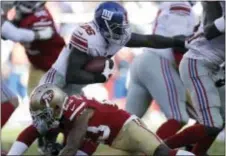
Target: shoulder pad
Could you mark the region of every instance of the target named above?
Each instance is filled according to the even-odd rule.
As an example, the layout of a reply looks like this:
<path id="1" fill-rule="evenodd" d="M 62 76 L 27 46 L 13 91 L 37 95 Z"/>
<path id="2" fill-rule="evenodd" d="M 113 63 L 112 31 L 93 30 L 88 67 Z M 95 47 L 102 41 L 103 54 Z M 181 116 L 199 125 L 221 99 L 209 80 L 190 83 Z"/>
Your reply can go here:
<path id="1" fill-rule="evenodd" d="M 74 31 L 72 35 L 70 43 L 71 43 L 71 45 L 80 50 L 84 52 L 88 52 L 89 50 L 94 48 L 94 46 L 96 50 L 97 47 L 95 46 L 99 45 L 101 45 L 101 43 L 103 40 L 100 34 L 100 33 L 95 26 L 91 23 L 84 23 L 86 24 L 79 25 Z"/>
<path id="2" fill-rule="evenodd" d="M 88 51 L 88 43 L 89 37 L 86 33 L 84 29 L 82 29 L 79 25 L 74 31 L 72 34 L 70 42 L 71 45 L 77 49 L 81 51 L 86 52 Z"/>

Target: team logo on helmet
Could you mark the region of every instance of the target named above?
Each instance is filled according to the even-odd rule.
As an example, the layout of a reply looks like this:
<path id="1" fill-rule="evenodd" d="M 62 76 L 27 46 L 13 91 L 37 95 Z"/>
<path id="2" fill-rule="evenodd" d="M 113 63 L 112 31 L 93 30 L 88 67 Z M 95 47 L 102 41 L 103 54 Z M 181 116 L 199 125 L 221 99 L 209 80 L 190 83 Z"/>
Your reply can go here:
<path id="1" fill-rule="evenodd" d="M 52 100 L 54 96 L 54 94 L 53 90 L 49 90 L 47 91 L 43 94 L 41 98 L 41 102 L 42 104 L 46 104 L 46 102 L 50 103 Z"/>
<path id="2" fill-rule="evenodd" d="M 111 20 L 114 13 L 114 12 L 104 9 L 103 8 L 102 16 L 101 17 L 106 20 L 110 21 Z"/>

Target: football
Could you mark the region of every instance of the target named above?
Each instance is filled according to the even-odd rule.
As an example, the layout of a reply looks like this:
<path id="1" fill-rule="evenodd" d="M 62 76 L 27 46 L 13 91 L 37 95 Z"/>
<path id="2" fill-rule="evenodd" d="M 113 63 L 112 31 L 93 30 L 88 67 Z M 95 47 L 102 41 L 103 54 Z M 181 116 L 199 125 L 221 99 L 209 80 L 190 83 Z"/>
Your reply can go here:
<path id="1" fill-rule="evenodd" d="M 105 62 L 108 58 L 100 56 L 98 57 L 93 58 L 91 61 L 89 61 L 84 67 L 85 71 L 91 72 L 94 73 L 99 73 L 103 72 L 103 71 L 105 67 Z"/>

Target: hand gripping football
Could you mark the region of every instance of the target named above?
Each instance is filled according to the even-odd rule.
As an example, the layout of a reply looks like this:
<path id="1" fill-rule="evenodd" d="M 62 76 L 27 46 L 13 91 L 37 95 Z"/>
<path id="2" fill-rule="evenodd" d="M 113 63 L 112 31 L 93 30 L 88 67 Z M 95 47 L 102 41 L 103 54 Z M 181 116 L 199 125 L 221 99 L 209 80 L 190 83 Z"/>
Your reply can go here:
<path id="1" fill-rule="evenodd" d="M 100 56 L 94 58 L 86 64 L 84 68 L 85 70 L 86 71 L 94 73 L 102 73 L 105 67 L 105 62 L 108 58 Z"/>

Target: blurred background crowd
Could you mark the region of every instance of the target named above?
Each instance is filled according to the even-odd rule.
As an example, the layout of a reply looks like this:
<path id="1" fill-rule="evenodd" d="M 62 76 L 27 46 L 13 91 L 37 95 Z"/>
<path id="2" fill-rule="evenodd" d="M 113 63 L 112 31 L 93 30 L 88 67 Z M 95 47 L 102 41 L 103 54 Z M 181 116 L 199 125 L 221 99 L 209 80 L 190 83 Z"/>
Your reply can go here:
<path id="1" fill-rule="evenodd" d="M 7 84 L 19 97 L 21 102 L 19 107 L 10 120 L 8 124 L 10 126 L 17 126 L 27 124 L 31 121 L 28 109 L 28 81 L 30 66 L 23 47 L 18 43 L 14 43 L 10 41 L 1 40 L 1 56 L 2 78 Z M 125 99 L 127 92 L 128 77 L 130 64 L 133 59 L 143 51 L 139 49 L 124 48 L 114 56 L 115 65 L 115 72 L 111 78 L 107 83 L 90 85 L 84 88 L 84 91 L 87 96 L 93 96 L 98 99 L 109 99 L 118 103 L 121 108 L 123 108 Z M 76 24 L 90 21 L 93 17 L 94 10 L 100 2 L 70 2 L 59 1 L 55 2 L 47 2 L 46 5 L 53 17 L 60 35 L 64 37 L 67 44 L 71 36 L 72 32 L 76 26 Z M 152 24 L 158 11 L 158 7 L 161 2 L 121 2 L 128 11 L 129 19 L 132 25 L 132 31 L 145 34 L 149 34 L 152 33 Z M 157 104 L 154 101 L 150 109 L 153 113 L 146 115 L 146 120 L 152 120 L 152 124 L 160 124 L 159 120 L 164 120 Z M 193 7 L 198 22 L 202 12 L 201 4 L 198 2 Z M 12 9 L 8 14 L 9 18 L 14 16 L 14 12 Z M 222 133 L 222 140 L 224 137 Z M 151 119 L 155 118 L 155 120 Z"/>

